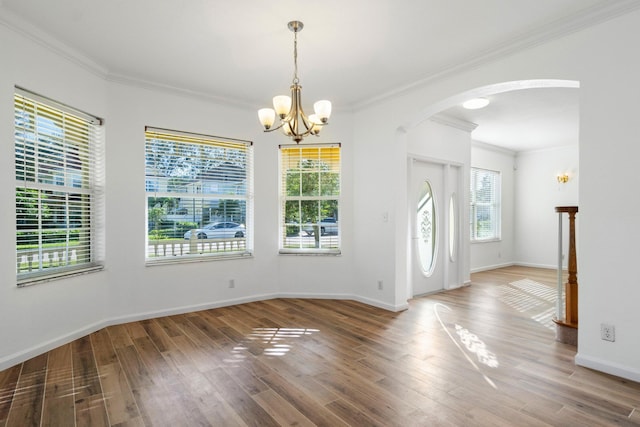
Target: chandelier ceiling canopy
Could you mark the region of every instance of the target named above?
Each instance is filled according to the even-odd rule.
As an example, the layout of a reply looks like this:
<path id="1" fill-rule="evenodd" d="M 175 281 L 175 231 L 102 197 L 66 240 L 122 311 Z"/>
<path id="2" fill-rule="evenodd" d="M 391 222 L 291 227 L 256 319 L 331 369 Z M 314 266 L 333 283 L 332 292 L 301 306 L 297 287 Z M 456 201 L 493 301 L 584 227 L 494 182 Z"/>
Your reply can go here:
<path id="1" fill-rule="evenodd" d="M 328 124 L 328 120 L 331 114 L 331 102 L 327 100 L 323 100 L 317 101 L 314 105 L 314 114 L 307 116 L 302 108 L 301 97 L 301 91 L 302 87 L 299 83 L 297 64 L 297 33 L 303 29 L 303 23 L 299 21 L 292 21 L 288 23 L 288 27 L 294 34 L 294 75 L 291 87 L 291 96 L 283 95 L 278 95 L 273 98 L 273 108 L 263 108 L 258 111 L 259 120 L 263 127 L 265 132 L 270 132 L 278 129 L 282 129 L 283 133 L 291 138 L 298 143 L 305 137 L 309 135 L 313 135 L 317 136 L 324 125 Z M 274 126 L 276 114 L 281 122 L 275 128 Z"/>

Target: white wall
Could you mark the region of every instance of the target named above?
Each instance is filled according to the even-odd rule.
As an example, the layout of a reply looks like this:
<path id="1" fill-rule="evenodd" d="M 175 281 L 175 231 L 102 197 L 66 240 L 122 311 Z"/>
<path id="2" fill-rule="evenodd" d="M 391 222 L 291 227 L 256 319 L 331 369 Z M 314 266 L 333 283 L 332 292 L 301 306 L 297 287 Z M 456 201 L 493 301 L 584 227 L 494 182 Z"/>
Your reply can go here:
<path id="1" fill-rule="evenodd" d="M 516 243 L 515 258 L 516 264 L 547 268 L 557 268 L 558 215 L 555 211 L 556 206 L 577 206 L 579 185 L 578 162 L 579 150 L 577 144 L 545 150 L 517 153 L 517 168 L 515 179 Z M 563 214 L 563 254 L 565 255 L 563 264 L 566 269 L 567 263 L 568 233 L 568 214 Z M 558 183 L 556 176 L 563 173 L 568 173 L 571 179 L 566 183 Z M 577 241 L 580 235 L 580 212 L 576 219 Z"/>
<path id="2" fill-rule="evenodd" d="M 501 172 L 501 211 L 500 215 L 501 227 L 501 237 L 499 241 L 481 242 L 471 243 L 470 267 L 473 272 L 513 265 L 515 257 L 515 225 L 517 221 L 514 206 L 514 179 L 515 153 L 486 144 L 474 142 L 471 149 L 471 166 Z"/>
<path id="3" fill-rule="evenodd" d="M 640 342 L 636 326 L 640 323 L 640 312 L 636 307 L 640 297 L 637 275 L 637 242 L 640 238 L 640 200 L 628 192 L 629 183 L 637 182 L 636 163 L 640 155 L 635 118 L 637 111 L 633 101 L 640 95 L 640 57 L 627 47 L 640 37 L 640 12 L 635 11 L 593 27 L 474 68 L 449 77 L 443 77 L 360 109 L 356 113 L 354 166 L 357 174 L 354 191 L 356 217 L 366 219 L 355 224 L 356 278 L 366 277 L 367 287 L 363 286 L 357 291 L 370 295 L 375 292 L 368 286 L 375 273 L 396 280 L 405 261 L 406 241 L 402 233 L 406 228 L 406 219 L 401 207 L 406 206 L 406 193 L 400 186 L 406 175 L 407 132 L 423 120 L 461 100 L 460 94 L 496 83 L 537 79 L 566 79 L 580 82 L 580 236 L 578 244 L 578 274 L 580 286 L 578 363 L 640 381 Z M 601 322 L 614 323 L 617 334 L 615 343 L 601 341 L 599 336 Z M 380 211 L 394 209 L 389 222 L 376 235 L 365 230 L 376 224 Z M 406 296 L 400 291 L 407 286 L 399 281 L 394 283 L 393 303 L 399 305 Z M 376 194 L 375 199 L 364 194 Z"/>

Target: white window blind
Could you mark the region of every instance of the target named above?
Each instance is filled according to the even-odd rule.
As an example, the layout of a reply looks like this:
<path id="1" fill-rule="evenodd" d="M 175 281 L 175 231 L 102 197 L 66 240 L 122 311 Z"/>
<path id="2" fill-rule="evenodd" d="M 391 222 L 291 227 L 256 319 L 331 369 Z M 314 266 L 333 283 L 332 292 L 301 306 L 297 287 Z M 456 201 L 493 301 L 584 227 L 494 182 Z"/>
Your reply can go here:
<path id="1" fill-rule="evenodd" d="M 204 257 L 216 258 L 248 255 L 252 253 L 253 183 L 253 149 L 252 142 L 148 127 L 145 132 L 146 146 L 146 176 L 147 234 L 146 257 L 148 263 L 191 260 Z"/>
<path id="2" fill-rule="evenodd" d="M 471 168 L 470 205 L 470 235 L 471 241 L 480 241 L 495 240 L 500 238 L 500 200 L 501 196 L 500 192 L 501 176 L 500 172 L 477 168 Z"/>
<path id="3" fill-rule="evenodd" d="M 340 197 L 341 175 L 341 149 L 339 144 L 327 144 L 325 145 L 293 145 L 280 147 L 280 162 L 281 180 L 280 184 L 281 202 L 281 233 L 280 252 L 285 253 L 340 253 Z"/>
<path id="4" fill-rule="evenodd" d="M 15 175 L 16 181 L 16 235 L 17 279 L 19 285 L 92 269 L 99 268 L 103 260 L 101 230 L 102 177 L 101 120 L 61 104 L 16 87 L 14 102 Z"/>

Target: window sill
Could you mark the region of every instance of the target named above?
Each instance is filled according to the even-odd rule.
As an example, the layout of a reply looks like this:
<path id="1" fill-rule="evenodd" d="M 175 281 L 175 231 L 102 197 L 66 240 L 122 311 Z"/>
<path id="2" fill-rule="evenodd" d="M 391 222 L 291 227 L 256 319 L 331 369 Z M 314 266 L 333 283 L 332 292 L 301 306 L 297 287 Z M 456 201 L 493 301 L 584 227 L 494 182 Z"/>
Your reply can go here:
<path id="1" fill-rule="evenodd" d="M 283 255 L 306 256 L 340 256 L 342 251 L 338 249 L 330 250 L 304 250 L 284 249 L 279 250 L 279 255 Z"/>
<path id="2" fill-rule="evenodd" d="M 210 256 L 204 255 L 185 256 L 175 257 L 169 257 L 157 259 L 147 259 L 145 262 L 145 266 L 150 267 L 172 264 L 184 264 L 201 262 L 218 261 L 241 259 L 248 259 L 253 258 L 253 253 L 233 253 L 235 254 Z"/>
<path id="3" fill-rule="evenodd" d="M 54 281 L 97 272 L 104 270 L 104 266 L 99 265 L 89 267 L 61 272 L 51 273 L 51 274 L 35 276 L 19 278 L 17 282 L 17 287 L 26 287 L 48 282 Z"/>
<path id="4" fill-rule="evenodd" d="M 475 244 L 480 243 L 480 244 L 485 243 L 490 243 L 501 242 L 502 239 L 500 238 L 492 238 L 494 239 L 476 240 L 471 240 L 470 242 L 471 244 Z"/>

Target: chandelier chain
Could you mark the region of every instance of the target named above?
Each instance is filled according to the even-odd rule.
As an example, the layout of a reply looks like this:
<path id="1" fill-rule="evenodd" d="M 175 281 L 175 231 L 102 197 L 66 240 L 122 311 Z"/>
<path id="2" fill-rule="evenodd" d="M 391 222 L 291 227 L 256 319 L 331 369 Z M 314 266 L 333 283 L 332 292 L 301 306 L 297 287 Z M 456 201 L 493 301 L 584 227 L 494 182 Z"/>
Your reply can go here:
<path id="1" fill-rule="evenodd" d="M 297 55 L 297 32 L 294 31 L 294 74 L 293 83 L 297 85 L 298 84 L 299 84 L 298 72 Z"/>

